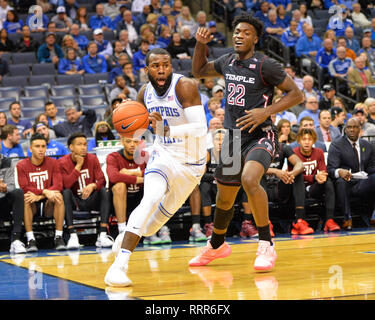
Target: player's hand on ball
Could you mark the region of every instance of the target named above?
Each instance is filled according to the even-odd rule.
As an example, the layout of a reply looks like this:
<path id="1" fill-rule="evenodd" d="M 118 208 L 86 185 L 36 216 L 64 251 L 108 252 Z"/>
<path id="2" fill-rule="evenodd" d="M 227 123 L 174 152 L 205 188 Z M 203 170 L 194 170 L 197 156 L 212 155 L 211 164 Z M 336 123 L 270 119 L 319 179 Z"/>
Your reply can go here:
<path id="1" fill-rule="evenodd" d="M 169 134 L 169 128 L 168 126 L 164 126 L 162 122 L 162 117 L 160 113 L 156 112 L 153 112 L 149 114 L 149 119 L 151 122 L 151 126 L 156 134 L 162 136 L 168 136 Z"/>
<path id="2" fill-rule="evenodd" d="M 249 133 L 253 132 L 257 126 L 263 123 L 269 116 L 268 110 L 260 108 L 254 108 L 256 109 L 249 110 L 245 110 L 246 115 L 236 120 L 236 126 L 241 128 L 239 129 L 242 131 L 250 127 Z"/>
<path id="3" fill-rule="evenodd" d="M 214 36 L 210 34 L 210 32 L 207 28 L 201 27 L 199 27 L 196 33 L 196 37 L 195 35 L 197 41 L 203 44 L 207 44 L 208 43 L 212 40 Z"/>

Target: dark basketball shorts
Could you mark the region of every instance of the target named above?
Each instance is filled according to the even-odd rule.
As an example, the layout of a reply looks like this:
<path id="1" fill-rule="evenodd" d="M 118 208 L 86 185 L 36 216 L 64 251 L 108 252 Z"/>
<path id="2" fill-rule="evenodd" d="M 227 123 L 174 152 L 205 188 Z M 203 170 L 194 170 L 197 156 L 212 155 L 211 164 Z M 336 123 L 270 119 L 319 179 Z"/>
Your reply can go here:
<path id="1" fill-rule="evenodd" d="M 278 138 L 276 128 L 269 126 L 262 129 L 262 133 L 256 137 L 247 137 L 243 135 L 237 130 L 228 130 L 226 134 L 222 145 L 219 164 L 216 168 L 215 173 L 215 178 L 218 183 L 235 186 L 240 186 L 242 173 L 245 163 L 249 161 L 255 161 L 263 165 L 265 171 L 267 171 L 278 149 Z"/>

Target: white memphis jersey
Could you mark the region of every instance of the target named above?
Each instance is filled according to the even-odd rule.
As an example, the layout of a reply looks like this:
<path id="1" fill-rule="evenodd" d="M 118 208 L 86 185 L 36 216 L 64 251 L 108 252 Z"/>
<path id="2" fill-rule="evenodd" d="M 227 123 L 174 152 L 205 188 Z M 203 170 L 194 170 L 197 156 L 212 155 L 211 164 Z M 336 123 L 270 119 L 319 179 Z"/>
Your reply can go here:
<path id="1" fill-rule="evenodd" d="M 162 117 L 164 126 L 176 126 L 189 123 L 188 122 L 185 117 L 183 109 L 176 95 L 176 85 L 183 75 L 173 73 L 171 84 L 167 92 L 162 96 L 158 96 L 155 90 L 150 82 L 147 84 L 144 95 L 144 103 L 149 113 L 156 111 L 160 113 Z M 198 137 L 184 136 L 186 137 L 167 137 L 156 135 L 154 146 L 156 150 L 164 150 L 180 162 L 186 164 L 202 164 L 206 163 L 206 136 Z"/>

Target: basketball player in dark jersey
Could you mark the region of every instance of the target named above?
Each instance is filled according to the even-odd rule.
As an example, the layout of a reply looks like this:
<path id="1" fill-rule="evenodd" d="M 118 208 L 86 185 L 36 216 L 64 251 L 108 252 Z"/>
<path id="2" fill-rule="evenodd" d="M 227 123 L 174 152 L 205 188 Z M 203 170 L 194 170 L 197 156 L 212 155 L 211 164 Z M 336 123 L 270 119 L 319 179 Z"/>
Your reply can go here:
<path id="1" fill-rule="evenodd" d="M 236 17 L 233 22 L 233 35 L 234 53 L 226 54 L 215 60 L 208 62 L 206 55 L 206 45 L 212 38 L 208 29 L 204 28 L 199 28 L 196 34 L 196 44 L 193 59 L 193 74 L 196 78 L 215 77 L 224 75 L 226 99 L 224 127 L 228 130 L 222 146 L 221 161 L 215 172 L 218 188 L 214 221 L 214 227 L 212 237 L 200 254 L 189 262 L 189 266 L 203 266 L 216 259 L 228 256 L 231 252 L 231 248 L 225 241 L 225 234 L 234 212 L 233 206 L 237 193 L 242 185 L 248 197 L 249 202 L 259 233 L 259 239 L 257 255 L 254 264 L 254 270 L 266 271 L 273 268 L 276 260 L 276 252 L 270 236 L 268 209 L 268 199 L 265 191 L 260 184 L 261 179 L 267 170 L 277 150 L 278 143 L 277 134 L 270 118 L 270 114 L 275 114 L 298 104 L 302 101 L 302 94 L 294 82 L 285 72 L 280 64 L 261 53 L 254 51 L 255 46 L 263 32 L 264 26 L 259 20 L 252 18 L 249 14 L 245 13 Z M 287 93 L 276 103 L 272 104 L 273 93 L 276 87 Z"/>

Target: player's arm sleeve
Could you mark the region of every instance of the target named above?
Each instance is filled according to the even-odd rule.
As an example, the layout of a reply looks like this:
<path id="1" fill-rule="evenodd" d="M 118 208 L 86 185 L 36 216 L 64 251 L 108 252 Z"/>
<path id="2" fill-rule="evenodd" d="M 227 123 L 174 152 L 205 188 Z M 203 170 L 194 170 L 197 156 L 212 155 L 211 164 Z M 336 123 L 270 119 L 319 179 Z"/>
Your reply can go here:
<path id="1" fill-rule="evenodd" d="M 189 123 L 181 125 L 175 126 L 170 126 L 170 137 L 189 136 L 200 137 L 207 134 L 207 126 L 206 119 L 203 106 L 201 105 L 197 105 L 190 107 L 184 108 L 184 115 L 188 122 Z"/>
<path id="2" fill-rule="evenodd" d="M 270 85 L 277 86 L 281 84 L 284 80 L 287 75 L 282 66 L 282 65 L 275 60 L 270 58 L 265 58 L 261 66 L 261 78 L 265 85 Z"/>

